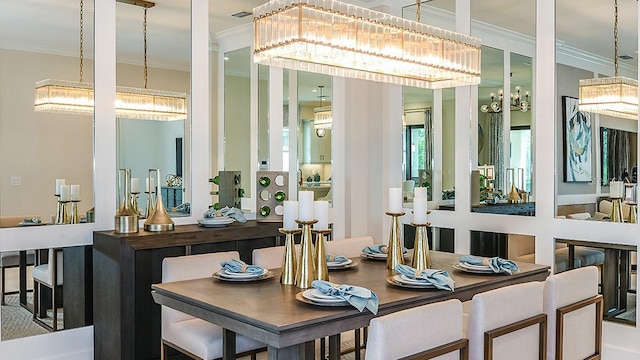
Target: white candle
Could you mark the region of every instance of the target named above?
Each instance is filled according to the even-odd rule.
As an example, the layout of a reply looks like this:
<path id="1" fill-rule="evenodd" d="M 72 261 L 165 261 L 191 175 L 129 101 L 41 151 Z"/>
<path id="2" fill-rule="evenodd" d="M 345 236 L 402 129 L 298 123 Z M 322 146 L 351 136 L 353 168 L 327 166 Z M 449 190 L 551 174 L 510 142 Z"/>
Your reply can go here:
<path id="1" fill-rule="evenodd" d="M 293 201 L 285 200 L 284 203 L 283 226 L 285 230 L 294 230 L 298 228 L 296 221 L 298 214 L 298 201 Z"/>
<path id="2" fill-rule="evenodd" d="M 299 201 L 298 208 L 298 219 L 301 221 L 310 221 L 314 220 L 314 191 L 300 191 L 298 197 Z"/>
<path id="3" fill-rule="evenodd" d="M 139 193 L 139 179 L 137 178 L 131 178 L 131 192 L 134 193 Z"/>
<path id="4" fill-rule="evenodd" d="M 154 178 L 146 178 L 145 183 L 145 192 L 155 192 L 155 183 Z"/>
<path id="5" fill-rule="evenodd" d="M 611 181 L 610 184 L 610 197 L 613 198 L 621 198 L 623 193 L 623 188 L 624 186 L 622 181 Z"/>
<path id="6" fill-rule="evenodd" d="M 403 198 L 402 195 L 402 189 L 400 188 L 389 188 L 389 212 L 392 213 L 402 213 L 402 208 L 403 210 L 402 203 Z"/>
<path id="7" fill-rule="evenodd" d="M 65 179 L 56 179 L 55 195 L 57 195 L 59 196 L 61 192 L 61 186 L 65 185 Z"/>
<path id="8" fill-rule="evenodd" d="M 328 223 L 328 201 L 314 201 L 314 212 L 315 218 L 319 221 L 313 225 L 313 228 L 319 230 L 326 230 L 329 228 Z"/>
<path id="9" fill-rule="evenodd" d="M 68 185 L 61 185 L 60 190 L 60 201 L 69 201 L 70 199 L 70 186 Z"/>
<path id="10" fill-rule="evenodd" d="M 414 199 L 417 198 L 426 198 L 427 196 L 427 188 L 425 187 L 415 187 L 414 190 Z"/>
<path id="11" fill-rule="evenodd" d="M 427 224 L 427 200 L 426 196 L 421 198 L 414 198 L 413 207 L 413 224 Z"/>
<path id="12" fill-rule="evenodd" d="M 74 184 L 72 185 L 70 185 L 70 200 L 73 201 L 79 201 L 80 199 L 80 185 Z"/>

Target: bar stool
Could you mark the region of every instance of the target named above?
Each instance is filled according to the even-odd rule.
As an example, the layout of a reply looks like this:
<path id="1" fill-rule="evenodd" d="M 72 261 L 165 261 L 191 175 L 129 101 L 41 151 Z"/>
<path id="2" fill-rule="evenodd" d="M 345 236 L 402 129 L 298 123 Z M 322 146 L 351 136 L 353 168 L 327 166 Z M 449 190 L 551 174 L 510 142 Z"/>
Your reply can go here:
<path id="1" fill-rule="evenodd" d="M 17 291 L 6 291 L 6 269 L 19 267 L 20 251 L 8 251 L 0 253 L 0 271 L 1 275 L 0 294 L 0 301 L 1 305 L 6 305 L 6 300 L 5 296 L 8 295 L 17 293 Z M 35 259 L 35 254 L 33 250 L 28 250 L 30 251 L 26 251 L 26 266 L 33 266 Z"/>
<path id="2" fill-rule="evenodd" d="M 57 305 L 60 301 L 60 296 L 62 292 L 63 280 L 63 254 L 62 249 L 49 248 L 48 251 L 48 263 L 35 266 L 32 273 L 34 284 L 34 305 L 33 320 L 40 325 L 54 331 L 58 331 L 58 322 L 57 315 L 59 310 Z M 39 301 L 40 286 L 44 286 L 51 289 L 52 313 L 52 327 L 41 320 L 40 315 L 40 299 Z"/>

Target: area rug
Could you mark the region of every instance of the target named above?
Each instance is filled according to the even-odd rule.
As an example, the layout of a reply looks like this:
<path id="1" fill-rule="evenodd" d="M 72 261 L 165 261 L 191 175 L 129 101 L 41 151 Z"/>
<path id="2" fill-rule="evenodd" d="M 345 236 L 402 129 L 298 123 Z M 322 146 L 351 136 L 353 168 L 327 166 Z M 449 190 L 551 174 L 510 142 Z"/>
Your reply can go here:
<path id="1" fill-rule="evenodd" d="M 2 341 L 45 334 L 50 332 L 33 321 L 33 316 L 31 312 L 21 306 L 20 307 L 18 294 L 6 295 L 6 305 L 0 306 L 0 320 L 1 330 L 0 337 Z M 58 315 L 58 327 L 63 328 L 63 321 L 61 311 Z M 42 320 L 48 325 L 52 326 L 52 320 L 50 316 L 49 318 Z M 29 292 L 27 301 L 32 305 L 32 294 Z"/>

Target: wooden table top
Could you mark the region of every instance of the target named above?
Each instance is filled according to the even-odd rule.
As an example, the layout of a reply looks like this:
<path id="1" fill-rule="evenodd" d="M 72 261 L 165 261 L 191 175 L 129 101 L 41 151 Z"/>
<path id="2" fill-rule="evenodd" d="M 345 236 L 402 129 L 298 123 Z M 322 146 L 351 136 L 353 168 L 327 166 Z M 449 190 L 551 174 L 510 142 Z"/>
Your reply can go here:
<path id="1" fill-rule="evenodd" d="M 298 344 L 318 338 L 365 326 L 375 316 L 366 310 L 362 313 L 350 306 L 346 307 L 315 306 L 296 300 L 295 295 L 303 290 L 291 285 L 279 284 L 279 270 L 275 270 L 273 278 L 256 282 L 223 282 L 212 278 L 208 278 L 152 285 L 154 300 L 159 303 L 214 323 L 228 329 L 279 348 Z M 394 274 L 385 269 L 385 262 L 358 258 L 359 265 L 348 270 L 330 271 L 330 282 L 362 286 L 375 292 L 379 300 L 378 316 L 421 305 L 456 298 L 465 301 L 477 293 L 518 283 L 543 280 L 549 275 L 549 266 L 519 262 L 520 272 L 510 275 L 481 275 L 464 273 L 453 270 L 452 265 L 457 264 L 460 255 L 433 251 L 431 255 L 434 269 L 443 269 L 449 272 L 455 282 L 455 291 L 411 289 L 394 286 L 386 282 L 386 278 Z"/>

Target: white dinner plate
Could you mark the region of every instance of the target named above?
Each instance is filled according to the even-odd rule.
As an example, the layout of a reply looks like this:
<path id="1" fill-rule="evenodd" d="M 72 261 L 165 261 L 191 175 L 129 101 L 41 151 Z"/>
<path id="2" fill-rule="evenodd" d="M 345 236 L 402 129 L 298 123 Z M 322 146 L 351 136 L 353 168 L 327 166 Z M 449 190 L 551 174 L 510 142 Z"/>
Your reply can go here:
<path id="1" fill-rule="evenodd" d="M 215 218 L 206 218 L 200 219 L 199 218 L 198 223 L 203 224 L 227 224 L 231 223 L 235 220 L 234 219 L 227 217 L 217 217 Z"/>
<path id="2" fill-rule="evenodd" d="M 493 271 L 490 266 L 486 265 L 476 265 L 463 262 L 461 262 L 459 263 L 460 267 L 461 267 L 472 270 L 487 271 Z"/>
<path id="3" fill-rule="evenodd" d="M 220 276 L 230 278 L 254 278 L 259 277 L 267 273 L 268 270 L 266 269 L 261 273 L 256 274 L 248 273 L 239 273 L 231 272 L 225 269 L 221 269 L 218 273 Z"/>
<path id="4" fill-rule="evenodd" d="M 345 299 L 329 296 L 316 289 L 308 289 L 302 293 L 302 296 L 311 301 L 319 303 L 346 303 Z"/>
<path id="5" fill-rule="evenodd" d="M 364 258 L 376 260 L 386 260 L 387 258 L 387 254 L 381 253 L 380 254 L 376 253 L 375 254 L 361 253 L 361 257 Z M 403 255 L 403 256 L 405 259 L 409 257 L 411 257 L 410 256 L 409 252 L 405 252 Z"/>
<path id="6" fill-rule="evenodd" d="M 484 275 L 491 274 L 498 274 L 489 269 L 490 270 L 482 269 L 484 270 L 473 269 L 461 266 L 461 262 L 460 264 L 455 264 L 452 266 L 454 270 L 456 270 L 469 273 L 478 274 L 486 274 Z"/>
<path id="7" fill-rule="evenodd" d="M 328 261 L 327 264 L 328 267 L 341 267 L 346 266 L 352 263 L 354 261 L 351 259 L 346 260 L 348 261 L 342 262 L 336 262 Z"/>
<path id="8" fill-rule="evenodd" d="M 420 285 L 426 287 L 435 287 L 434 285 L 428 282 L 422 280 L 412 279 L 403 275 L 395 275 L 393 279 L 403 284 L 414 285 Z"/>

